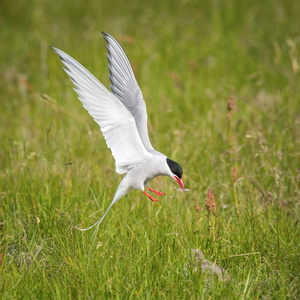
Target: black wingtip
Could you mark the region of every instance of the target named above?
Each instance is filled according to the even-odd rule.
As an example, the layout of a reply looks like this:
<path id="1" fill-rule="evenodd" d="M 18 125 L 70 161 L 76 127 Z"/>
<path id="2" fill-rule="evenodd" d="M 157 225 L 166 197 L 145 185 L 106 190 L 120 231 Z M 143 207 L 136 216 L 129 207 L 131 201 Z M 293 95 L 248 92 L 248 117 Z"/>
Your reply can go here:
<path id="1" fill-rule="evenodd" d="M 107 44 L 109 44 L 109 39 L 110 35 L 109 34 L 105 32 L 100 32 L 103 34 L 103 38 L 104 38 Z"/>
<path id="2" fill-rule="evenodd" d="M 103 34 L 103 38 L 107 41 L 107 39 L 109 36 L 109 34 L 103 31 L 100 32 Z"/>
<path id="3" fill-rule="evenodd" d="M 57 48 L 53 47 L 54 46 L 49 46 L 49 48 L 51 48 L 54 52 L 58 54 L 57 52 Z"/>

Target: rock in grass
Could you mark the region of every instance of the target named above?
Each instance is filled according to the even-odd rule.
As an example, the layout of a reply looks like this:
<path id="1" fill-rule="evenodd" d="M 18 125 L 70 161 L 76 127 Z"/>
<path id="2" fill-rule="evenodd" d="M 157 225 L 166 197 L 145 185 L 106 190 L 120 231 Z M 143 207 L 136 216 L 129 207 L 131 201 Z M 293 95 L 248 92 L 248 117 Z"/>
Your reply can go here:
<path id="1" fill-rule="evenodd" d="M 198 249 L 191 249 L 191 258 L 194 263 L 194 272 L 198 271 L 201 268 L 202 273 L 206 273 L 209 275 L 217 275 L 218 279 L 221 281 L 228 281 L 232 278 L 230 276 L 226 271 L 226 270 L 219 267 L 214 263 L 205 259 L 203 252 Z"/>

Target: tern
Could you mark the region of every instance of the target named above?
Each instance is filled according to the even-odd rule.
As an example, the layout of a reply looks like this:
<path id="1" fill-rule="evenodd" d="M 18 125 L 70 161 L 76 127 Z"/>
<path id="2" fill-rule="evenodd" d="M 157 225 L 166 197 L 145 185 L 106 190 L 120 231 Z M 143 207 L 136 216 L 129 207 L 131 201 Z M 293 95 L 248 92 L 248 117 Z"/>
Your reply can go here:
<path id="1" fill-rule="evenodd" d="M 184 192 L 184 185 L 182 179 L 183 172 L 180 165 L 163 154 L 155 150 L 152 146 L 148 137 L 146 105 L 141 91 L 134 74 L 132 67 L 126 54 L 120 44 L 109 34 L 102 32 L 104 38 L 106 42 L 107 54 L 111 92 L 101 83 L 85 68 L 73 58 L 64 52 L 56 48 L 51 47 L 59 56 L 64 66 L 65 71 L 74 85 L 74 89 L 78 95 L 79 99 L 88 112 L 99 125 L 107 144 L 110 149 L 115 160 L 116 172 L 120 174 L 126 174 L 121 181 L 110 205 L 102 217 L 93 225 L 84 229 L 75 227 L 82 231 L 88 230 L 96 226 L 96 230 L 112 206 L 120 199 L 132 190 L 140 190 L 153 201 L 159 201 L 145 191 L 145 185 L 150 192 L 154 192 L 158 197 L 165 194 L 150 188 L 150 181 L 156 177 L 161 175 L 170 177 L 176 181 Z"/>

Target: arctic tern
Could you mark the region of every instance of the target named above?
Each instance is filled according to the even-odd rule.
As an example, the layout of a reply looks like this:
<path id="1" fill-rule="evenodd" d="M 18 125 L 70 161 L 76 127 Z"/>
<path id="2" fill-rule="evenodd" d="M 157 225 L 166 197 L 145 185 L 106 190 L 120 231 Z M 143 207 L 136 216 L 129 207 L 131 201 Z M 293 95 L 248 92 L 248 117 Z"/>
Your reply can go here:
<path id="1" fill-rule="evenodd" d="M 100 224 L 114 203 L 115 203 L 124 196 L 131 190 L 140 190 L 153 201 L 159 201 L 145 191 L 145 184 L 149 191 L 154 193 L 158 196 L 165 194 L 150 188 L 149 181 L 160 175 L 168 176 L 176 180 L 182 190 L 185 191 L 182 179 L 183 172 L 180 165 L 154 149 L 149 140 L 147 126 L 147 118 L 146 105 L 132 68 L 130 63 L 123 49 L 117 41 L 109 34 L 102 32 L 104 38 L 106 42 L 108 64 L 109 70 L 110 86 L 112 93 L 87 70 L 83 66 L 70 56 L 57 48 L 51 47 L 59 56 L 64 66 L 65 71 L 74 85 L 79 99 L 90 114 L 99 125 L 107 144 L 110 149 L 115 160 L 116 172 L 120 174 L 126 174 L 119 185 L 112 201 L 105 213 L 94 225 L 84 229 L 76 227 L 78 230 L 84 231 L 92 228 L 97 225 L 96 230 Z"/>

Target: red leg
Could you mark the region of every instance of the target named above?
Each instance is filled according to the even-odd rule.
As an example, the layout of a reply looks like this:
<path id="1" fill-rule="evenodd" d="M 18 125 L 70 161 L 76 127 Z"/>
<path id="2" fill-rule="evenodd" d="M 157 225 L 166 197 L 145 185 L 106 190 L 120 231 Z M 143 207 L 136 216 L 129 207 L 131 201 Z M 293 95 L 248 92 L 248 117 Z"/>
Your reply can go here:
<path id="1" fill-rule="evenodd" d="M 160 192 L 150 188 L 149 186 L 148 189 L 153 192 L 157 195 L 160 196 L 165 194 L 162 192 Z"/>
<path id="2" fill-rule="evenodd" d="M 148 194 L 144 191 L 143 192 L 144 194 L 149 197 L 152 201 L 157 202 L 158 202 L 158 200 L 154 198 L 150 195 Z"/>

